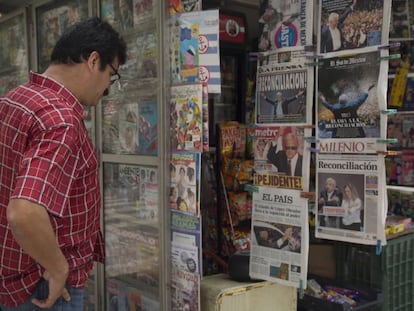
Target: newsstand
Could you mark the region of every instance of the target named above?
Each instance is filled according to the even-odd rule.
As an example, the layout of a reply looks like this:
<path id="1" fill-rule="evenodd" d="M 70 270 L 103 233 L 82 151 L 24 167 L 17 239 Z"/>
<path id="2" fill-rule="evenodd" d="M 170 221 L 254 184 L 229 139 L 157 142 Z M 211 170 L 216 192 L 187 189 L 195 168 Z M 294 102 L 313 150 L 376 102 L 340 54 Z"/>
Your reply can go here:
<path id="1" fill-rule="evenodd" d="M 356 286 L 363 286 L 380 289 L 383 294 L 383 305 L 373 310 L 390 311 L 414 311 L 414 229 L 411 229 L 387 238 L 387 243 L 379 253 L 375 246 L 370 246 L 348 243 L 336 243 L 335 247 L 336 265 L 337 269 L 336 273 L 337 279 L 343 280 Z"/>

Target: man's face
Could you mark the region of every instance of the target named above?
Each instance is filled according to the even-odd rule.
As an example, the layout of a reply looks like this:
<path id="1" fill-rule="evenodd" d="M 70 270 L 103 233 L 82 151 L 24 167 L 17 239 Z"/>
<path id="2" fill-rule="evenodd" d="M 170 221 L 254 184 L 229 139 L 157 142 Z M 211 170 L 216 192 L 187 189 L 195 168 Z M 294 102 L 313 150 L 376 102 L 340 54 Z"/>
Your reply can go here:
<path id="1" fill-rule="evenodd" d="M 286 139 L 285 144 L 285 148 L 286 154 L 288 159 L 291 159 L 296 155 L 297 151 L 297 144 L 296 140 L 290 137 Z"/>
<path id="2" fill-rule="evenodd" d="M 335 183 L 331 180 L 327 180 L 329 181 L 326 181 L 325 187 L 327 191 L 327 192 L 331 192 L 334 191 L 335 187 Z"/>

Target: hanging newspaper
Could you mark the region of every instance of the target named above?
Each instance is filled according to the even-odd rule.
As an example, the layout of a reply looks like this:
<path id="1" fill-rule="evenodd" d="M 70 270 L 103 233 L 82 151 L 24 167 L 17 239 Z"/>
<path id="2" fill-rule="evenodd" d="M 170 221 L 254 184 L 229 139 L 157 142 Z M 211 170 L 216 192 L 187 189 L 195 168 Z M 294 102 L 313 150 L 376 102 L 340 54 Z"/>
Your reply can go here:
<path id="1" fill-rule="evenodd" d="M 317 111 L 316 115 L 318 146 L 320 152 L 339 153 L 375 153 L 380 150 L 385 151 L 386 145 L 377 140 L 386 137 L 386 114 L 381 114 L 381 110 L 386 109 L 387 85 L 387 75 L 388 61 L 381 59 L 389 52 L 370 47 L 352 55 L 348 54 L 331 53 L 321 60 L 317 72 Z"/>
<path id="2" fill-rule="evenodd" d="M 313 66 L 306 66 L 306 61 L 305 52 L 303 47 L 299 47 L 294 49 L 288 49 L 281 50 L 268 56 L 266 64 L 259 65 L 257 69 L 256 116 L 256 123 L 261 124 L 273 124 L 277 123 L 286 124 L 312 124 L 311 113 L 313 100 L 312 96 L 313 92 Z"/>
<path id="3" fill-rule="evenodd" d="M 301 1 L 281 0 L 265 0 L 261 2 L 259 23 L 261 27 L 261 36 L 259 40 L 259 51 L 273 50 L 285 47 L 289 47 L 310 45 L 312 42 L 313 17 L 313 1 L 299 0 Z"/>
<path id="4" fill-rule="evenodd" d="M 300 192 L 296 190 L 279 189 L 267 187 L 258 187 L 258 191 L 253 193 L 252 232 L 252 240 L 249 271 L 250 277 L 272 281 L 284 285 L 298 287 L 302 286 L 306 289 L 308 251 L 309 245 L 308 219 L 307 200 L 300 197 Z"/>
<path id="5" fill-rule="evenodd" d="M 254 169 L 256 174 L 254 176 L 254 184 L 258 186 L 268 186 L 282 188 L 302 190 L 308 184 L 310 156 L 310 151 L 306 150 L 304 136 L 311 136 L 311 129 L 304 129 L 303 127 L 259 126 L 254 129 L 252 141 L 254 152 Z"/>
<path id="6" fill-rule="evenodd" d="M 342 50 L 357 49 L 369 46 L 376 46 L 388 43 L 390 16 L 390 11 L 391 1 L 377 0 L 345 0 L 341 1 L 333 0 L 322 0 L 320 5 L 318 35 L 318 53 L 327 53 Z"/>
<path id="7" fill-rule="evenodd" d="M 384 230 L 386 209 L 385 204 L 385 176 L 384 155 L 377 155 L 317 154 L 316 167 L 316 188 L 318 207 L 316 211 L 316 221 L 315 237 L 371 245 L 375 245 L 380 241 L 384 244 L 386 243 Z"/>

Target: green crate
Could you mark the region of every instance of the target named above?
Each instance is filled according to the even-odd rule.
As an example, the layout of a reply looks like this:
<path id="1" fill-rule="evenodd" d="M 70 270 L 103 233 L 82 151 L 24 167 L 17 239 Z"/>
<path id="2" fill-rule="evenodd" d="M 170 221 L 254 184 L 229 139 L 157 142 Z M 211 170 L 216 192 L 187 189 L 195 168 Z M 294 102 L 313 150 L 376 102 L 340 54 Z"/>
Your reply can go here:
<path id="1" fill-rule="evenodd" d="M 381 289 L 383 296 L 383 300 L 382 311 L 414 311 L 414 234 L 408 234 L 387 241 L 387 245 L 383 247 L 380 255 L 376 255 L 376 247 L 349 243 L 335 243 L 335 250 L 337 279 L 349 282 L 356 285 L 361 285 Z"/>

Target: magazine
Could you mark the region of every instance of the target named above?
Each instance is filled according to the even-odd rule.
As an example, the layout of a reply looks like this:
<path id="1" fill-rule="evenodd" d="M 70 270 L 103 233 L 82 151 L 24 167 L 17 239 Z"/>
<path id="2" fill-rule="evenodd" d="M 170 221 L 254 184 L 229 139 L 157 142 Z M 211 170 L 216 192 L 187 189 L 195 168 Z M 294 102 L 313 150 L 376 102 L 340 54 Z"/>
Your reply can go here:
<path id="1" fill-rule="evenodd" d="M 380 241 L 383 245 L 386 243 L 384 230 L 386 210 L 384 201 L 385 195 L 385 178 L 384 155 L 316 154 L 316 191 L 317 201 L 315 235 L 317 238 L 321 238 L 362 244 L 375 245 Z"/>
<path id="2" fill-rule="evenodd" d="M 156 17 L 157 3 L 159 3 L 155 0 L 133 0 L 133 18 L 134 24 L 135 26 L 153 22 Z"/>
<path id="3" fill-rule="evenodd" d="M 322 0 L 320 4 L 318 34 L 317 39 L 318 53 L 327 53 L 337 51 L 363 48 L 369 46 L 376 46 L 388 43 L 390 12 L 391 1 L 377 0 L 346 0 L 342 1 L 332 0 Z"/>
<path id="4" fill-rule="evenodd" d="M 182 152 L 175 152 L 171 154 L 170 173 L 171 178 L 170 195 L 170 208 L 177 210 L 186 214 L 197 216 L 200 214 L 200 183 L 201 161 L 200 153 Z"/>
<path id="5" fill-rule="evenodd" d="M 298 287 L 302 286 L 306 289 L 307 269 L 307 265 L 309 242 L 307 199 L 301 198 L 299 191 L 295 190 L 280 189 L 261 186 L 258 191 L 253 193 L 253 207 L 251 233 L 251 244 L 249 274 L 252 278 L 268 280 L 284 285 Z"/>
<path id="6" fill-rule="evenodd" d="M 313 83 L 313 67 L 305 65 L 306 61 L 305 52 L 303 46 L 293 50 L 291 49 L 277 52 L 276 55 L 269 55 L 269 62 L 258 66 L 257 71 L 256 86 L 256 123 L 259 124 L 311 124 L 312 99 Z"/>
<path id="7" fill-rule="evenodd" d="M 200 274 L 192 273 L 182 269 L 172 266 L 171 281 L 172 282 L 171 289 L 171 295 L 172 311 L 193 310 L 199 310 L 200 306 Z"/>
<path id="8" fill-rule="evenodd" d="M 409 0 L 393 0 L 391 7 L 391 16 L 390 31 L 389 35 L 390 39 L 406 39 L 411 37 L 409 6 Z"/>
<path id="9" fill-rule="evenodd" d="M 380 112 L 386 108 L 387 84 L 387 61 L 381 61 L 382 52 L 376 48 L 370 47 L 351 55 L 335 53 L 326 54 L 317 69 L 317 89 L 316 136 L 319 141 L 317 145 L 320 152 L 341 153 L 375 153 L 379 151 L 385 151 L 385 144 L 378 143 L 378 139 L 386 137 L 386 116 Z"/>
<path id="10" fill-rule="evenodd" d="M 259 51 L 274 50 L 286 47 L 303 46 L 312 44 L 313 14 L 313 1 L 299 0 L 301 1 L 279 0 L 263 0 L 260 4 L 260 13 L 259 22 L 260 26 Z"/>
<path id="11" fill-rule="evenodd" d="M 170 115 L 171 137 L 171 150 L 185 150 L 189 151 L 202 152 L 202 129 L 203 125 L 202 114 L 202 84 L 184 84 L 171 87 Z"/>
<path id="12" fill-rule="evenodd" d="M 207 10 L 181 14 L 176 17 L 181 21 L 181 23 L 198 25 L 198 41 L 199 71 L 198 73 L 200 82 L 208 87 L 208 93 L 221 93 L 220 51 L 219 44 L 219 10 Z"/>
<path id="13" fill-rule="evenodd" d="M 202 9 L 202 1 L 200 0 L 169 0 L 169 13 L 172 14 L 182 13 L 186 12 L 190 12 L 201 11 Z"/>
<path id="14" fill-rule="evenodd" d="M 158 117 L 157 110 L 157 102 L 156 97 L 152 99 L 144 99 L 140 100 L 138 108 L 139 112 L 139 125 L 138 148 L 138 153 L 144 155 L 158 155 L 157 117 Z"/>
<path id="15" fill-rule="evenodd" d="M 129 102 L 122 105 L 119 110 L 119 132 L 120 152 L 123 154 L 136 154 L 138 151 L 138 146 L 139 128 L 138 117 L 139 113 L 138 108 L 138 103 L 134 102 Z"/>

